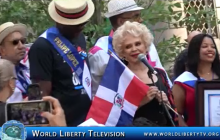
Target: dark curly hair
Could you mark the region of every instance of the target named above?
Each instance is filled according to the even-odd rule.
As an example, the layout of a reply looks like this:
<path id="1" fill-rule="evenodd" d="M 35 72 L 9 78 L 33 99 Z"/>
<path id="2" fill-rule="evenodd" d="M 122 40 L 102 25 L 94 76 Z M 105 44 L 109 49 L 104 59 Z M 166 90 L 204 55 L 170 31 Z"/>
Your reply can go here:
<path id="1" fill-rule="evenodd" d="M 176 78 L 182 74 L 182 73 L 186 71 L 186 67 L 187 59 L 188 49 L 183 50 L 178 56 L 177 56 L 175 61 L 173 71 L 175 79 Z"/>

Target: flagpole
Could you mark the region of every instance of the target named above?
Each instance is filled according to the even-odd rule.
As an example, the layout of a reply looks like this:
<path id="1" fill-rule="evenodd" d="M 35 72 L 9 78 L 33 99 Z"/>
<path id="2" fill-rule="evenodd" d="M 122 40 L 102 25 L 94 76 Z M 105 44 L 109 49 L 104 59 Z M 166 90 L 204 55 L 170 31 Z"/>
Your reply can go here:
<path id="1" fill-rule="evenodd" d="M 171 123 L 174 127 L 176 126 L 169 111 L 168 110 L 168 109 L 163 100 L 162 96 L 162 92 L 160 91 L 162 103 L 162 105 Z M 154 81 L 152 76 L 153 74 L 149 69 L 148 71 L 148 75 L 152 82 L 155 87 L 156 85 Z M 159 88 L 160 88 L 160 87 L 159 86 Z"/>

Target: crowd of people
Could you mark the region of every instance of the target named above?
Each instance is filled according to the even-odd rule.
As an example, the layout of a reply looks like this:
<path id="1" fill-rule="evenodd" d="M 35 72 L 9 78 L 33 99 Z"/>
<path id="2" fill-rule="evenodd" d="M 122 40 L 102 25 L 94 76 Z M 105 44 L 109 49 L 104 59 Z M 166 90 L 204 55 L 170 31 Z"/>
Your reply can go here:
<path id="1" fill-rule="evenodd" d="M 153 43 L 153 36 L 147 26 L 142 23 L 141 12 L 144 8 L 137 5 L 134 0 L 110 0 L 108 4 L 108 11 L 104 16 L 110 20 L 112 27 L 111 32 L 106 36 L 100 37 L 87 54 L 85 37 L 82 32 L 87 23 L 94 13 L 95 7 L 92 0 L 52 0 L 48 7 L 48 13 L 55 23 L 55 27 L 50 27 L 43 33 L 39 36 L 30 48 L 25 46 L 27 34 L 27 26 L 24 24 L 15 24 L 11 22 L 4 23 L 0 27 L 0 110 L 0 124 L 6 123 L 4 117 L 5 103 L 28 100 L 27 88 L 31 83 L 35 83 L 39 84 L 43 96 L 42 100 L 51 102 L 54 110 L 51 112 L 43 112 L 41 115 L 49 120 L 49 126 L 77 126 L 85 121 L 94 97 L 102 79 L 112 53 L 120 59 L 129 70 L 137 76 L 140 81 L 149 86 L 145 96 L 140 103 L 133 117 L 133 124 L 127 124 L 127 126 L 172 126 L 173 121 L 177 126 L 196 126 L 195 109 L 195 86 L 196 82 L 190 84 L 186 82 L 192 79 L 201 80 L 218 80 L 220 76 L 220 65 L 218 52 L 213 36 L 196 31 L 190 33 L 187 40 L 188 44 L 186 49 L 179 54 L 174 64 L 173 77 L 169 77 L 162 65 L 155 46 Z M 157 75 L 153 74 L 151 78 L 148 74 L 149 68 L 137 59 L 139 54 L 145 54 L 148 61 L 151 65 L 157 71 Z M 169 112 L 171 115 L 171 119 L 164 111 L 163 103 L 170 106 Z M 132 98 L 135 98 L 135 90 Z"/>

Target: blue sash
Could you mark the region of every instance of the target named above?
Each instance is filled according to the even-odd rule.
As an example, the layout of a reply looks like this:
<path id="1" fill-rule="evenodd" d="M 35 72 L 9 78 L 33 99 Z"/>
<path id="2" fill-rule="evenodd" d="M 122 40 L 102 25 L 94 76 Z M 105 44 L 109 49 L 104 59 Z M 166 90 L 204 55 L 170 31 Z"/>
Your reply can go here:
<path id="1" fill-rule="evenodd" d="M 116 55 L 117 56 L 113 48 L 112 44 L 112 40 L 113 40 L 111 36 L 109 36 L 108 39 L 108 50 L 109 50 L 108 53 L 110 56 L 110 52 L 109 51 L 110 51 Z"/>
<path id="2" fill-rule="evenodd" d="M 54 47 L 63 58 L 69 65 L 72 68 L 79 78 L 79 79 L 82 84 L 83 73 L 84 65 L 84 61 L 81 56 L 78 52 L 75 46 L 68 40 L 62 36 L 59 32 L 57 28 L 53 27 L 47 30 L 47 38 Z"/>

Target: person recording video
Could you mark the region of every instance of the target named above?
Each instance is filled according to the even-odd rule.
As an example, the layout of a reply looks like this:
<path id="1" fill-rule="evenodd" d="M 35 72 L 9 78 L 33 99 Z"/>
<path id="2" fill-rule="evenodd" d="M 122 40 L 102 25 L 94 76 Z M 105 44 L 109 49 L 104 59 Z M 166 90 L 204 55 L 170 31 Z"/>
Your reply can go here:
<path id="1" fill-rule="evenodd" d="M 165 105 L 173 106 L 173 101 L 170 93 L 170 89 L 167 78 L 166 79 L 166 74 L 163 70 L 155 68 L 158 74 L 157 75 L 153 74 L 152 78 L 155 83 L 155 85 L 152 81 L 148 74 L 149 68 L 140 61 L 138 59 L 139 54 L 144 54 L 145 57 L 148 51 L 149 53 L 149 47 L 152 41 L 153 41 L 153 37 L 148 28 L 144 25 L 137 22 L 132 22 L 126 21 L 122 26 L 117 29 L 113 36 L 113 46 L 115 51 L 120 58 L 135 75 L 144 83 L 149 86 L 149 90 L 146 91 L 146 95 L 143 99 L 141 103 L 134 116 L 133 120 L 143 117 L 149 120 L 148 126 L 172 126 L 171 122 L 176 122 L 177 118 L 173 112 L 169 110 L 169 112 L 173 117 L 170 119 L 164 109 L 162 102 L 163 101 Z"/>
<path id="2" fill-rule="evenodd" d="M 44 98 L 43 96 L 43 101 L 47 101 L 51 103 L 53 108 L 52 113 L 48 112 L 42 112 L 41 116 L 45 118 L 49 121 L 49 126 L 67 126 L 64 112 L 59 101 L 55 98 L 50 96 L 45 96 Z"/>

